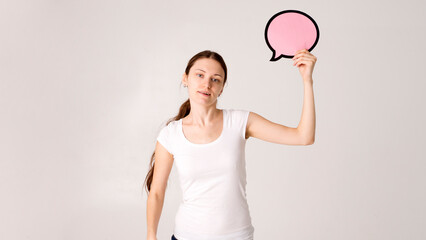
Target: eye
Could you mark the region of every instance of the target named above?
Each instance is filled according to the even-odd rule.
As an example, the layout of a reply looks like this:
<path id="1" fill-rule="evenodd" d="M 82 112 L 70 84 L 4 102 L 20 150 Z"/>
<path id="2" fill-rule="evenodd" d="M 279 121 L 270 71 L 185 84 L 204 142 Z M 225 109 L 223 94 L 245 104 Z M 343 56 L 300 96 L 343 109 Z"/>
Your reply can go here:
<path id="1" fill-rule="evenodd" d="M 200 73 L 196 74 L 196 76 L 198 76 L 202 77 L 202 74 L 198 74 Z"/>
<path id="2" fill-rule="evenodd" d="M 214 78 L 211 80 L 217 81 L 215 82 L 219 82 L 219 80 Z"/>

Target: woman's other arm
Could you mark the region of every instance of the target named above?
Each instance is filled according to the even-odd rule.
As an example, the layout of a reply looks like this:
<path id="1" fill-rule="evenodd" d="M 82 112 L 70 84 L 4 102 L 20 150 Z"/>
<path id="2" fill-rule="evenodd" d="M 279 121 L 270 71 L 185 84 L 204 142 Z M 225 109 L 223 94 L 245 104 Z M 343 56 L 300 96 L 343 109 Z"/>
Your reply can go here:
<path id="1" fill-rule="evenodd" d="M 174 159 L 172 154 L 171 154 L 157 141 L 155 152 L 154 169 L 153 179 L 151 185 L 147 201 L 147 240 L 157 240 L 157 233 L 158 225 L 163 207 L 168 178 L 172 168 Z"/>

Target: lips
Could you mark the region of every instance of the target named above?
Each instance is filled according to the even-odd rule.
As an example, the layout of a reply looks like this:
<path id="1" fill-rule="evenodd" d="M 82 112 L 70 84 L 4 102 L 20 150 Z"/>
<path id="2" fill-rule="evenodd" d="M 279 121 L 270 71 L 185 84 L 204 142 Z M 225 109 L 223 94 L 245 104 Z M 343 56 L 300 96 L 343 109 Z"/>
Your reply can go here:
<path id="1" fill-rule="evenodd" d="M 199 91 L 197 91 L 205 96 L 210 96 L 211 94 L 205 92 Z"/>

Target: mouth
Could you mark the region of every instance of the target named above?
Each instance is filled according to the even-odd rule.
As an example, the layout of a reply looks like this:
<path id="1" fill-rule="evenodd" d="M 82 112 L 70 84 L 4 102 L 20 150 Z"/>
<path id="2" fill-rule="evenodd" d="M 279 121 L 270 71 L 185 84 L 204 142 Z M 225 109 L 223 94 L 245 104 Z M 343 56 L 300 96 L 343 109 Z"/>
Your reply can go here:
<path id="1" fill-rule="evenodd" d="M 211 94 L 203 92 L 198 91 L 198 93 L 199 93 L 205 96 L 210 96 Z"/>

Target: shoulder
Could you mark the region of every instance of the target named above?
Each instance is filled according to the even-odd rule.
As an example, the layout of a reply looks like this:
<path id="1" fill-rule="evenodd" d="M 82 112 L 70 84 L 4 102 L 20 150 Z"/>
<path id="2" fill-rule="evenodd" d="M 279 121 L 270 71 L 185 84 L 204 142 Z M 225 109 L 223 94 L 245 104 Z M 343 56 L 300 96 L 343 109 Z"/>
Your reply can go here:
<path id="1" fill-rule="evenodd" d="M 170 134 L 171 134 L 176 131 L 178 125 L 178 121 L 172 121 L 168 123 L 167 122 L 162 124 L 162 127 L 160 129 L 160 133 L 169 135 Z"/>
<path id="2" fill-rule="evenodd" d="M 227 109 L 222 109 L 227 113 L 232 116 L 239 117 L 246 117 L 248 116 L 250 111 L 243 109 L 236 109 L 231 108 Z"/>
<path id="3" fill-rule="evenodd" d="M 250 112 L 250 111 L 243 109 L 226 109 L 227 117 L 227 118 L 232 124 L 241 125 L 246 125 Z"/>

